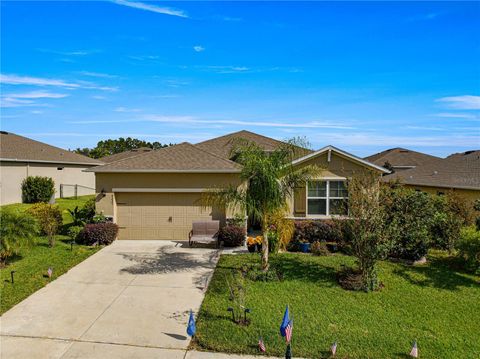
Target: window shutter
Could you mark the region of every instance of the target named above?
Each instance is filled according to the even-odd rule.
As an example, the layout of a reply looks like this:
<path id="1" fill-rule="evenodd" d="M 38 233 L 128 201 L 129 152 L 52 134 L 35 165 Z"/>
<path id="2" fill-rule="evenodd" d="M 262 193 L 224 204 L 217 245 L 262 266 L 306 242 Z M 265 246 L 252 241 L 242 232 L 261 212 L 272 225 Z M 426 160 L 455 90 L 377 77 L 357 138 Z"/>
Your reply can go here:
<path id="1" fill-rule="evenodd" d="M 305 186 L 300 188 L 296 188 L 294 192 L 294 209 L 295 215 L 306 215 L 306 190 Z"/>

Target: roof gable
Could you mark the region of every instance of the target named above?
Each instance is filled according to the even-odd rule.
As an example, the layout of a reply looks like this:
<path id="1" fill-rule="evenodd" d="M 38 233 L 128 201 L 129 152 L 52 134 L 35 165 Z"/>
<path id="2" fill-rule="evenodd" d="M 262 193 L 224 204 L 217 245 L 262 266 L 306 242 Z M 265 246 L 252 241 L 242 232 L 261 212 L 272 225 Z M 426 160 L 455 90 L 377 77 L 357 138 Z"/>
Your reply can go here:
<path id="1" fill-rule="evenodd" d="M 387 162 L 394 167 L 401 168 L 409 168 L 423 165 L 429 163 L 433 161 L 440 160 L 440 158 L 427 154 L 403 148 L 393 148 L 375 154 L 364 158 L 366 160 L 382 167 Z"/>
<path id="2" fill-rule="evenodd" d="M 103 157 L 99 160 L 105 163 L 109 163 L 131 157 L 136 156 L 143 153 L 152 151 L 154 149 L 147 147 L 143 147 L 135 149 L 126 151 L 114 154 Z"/>
<path id="3" fill-rule="evenodd" d="M 0 158 L 5 161 L 39 162 L 52 163 L 93 165 L 99 165 L 103 163 L 98 160 L 82 155 L 57 147 L 53 146 L 25 137 L 8 132 L 2 131 L 0 133 Z"/>
<path id="4" fill-rule="evenodd" d="M 203 150 L 187 142 L 148 152 L 90 169 L 90 171 L 97 172 L 175 172 L 191 172 L 208 173 L 239 172 L 241 168 L 240 165 L 232 161 L 225 159 Z"/>
<path id="5" fill-rule="evenodd" d="M 353 162 L 355 162 L 371 169 L 379 171 L 383 173 L 389 173 L 391 172 L 384 168 L 354 155 L 330 145 L 324 147 L 319 150 L 297 159 L 292 162 L 293 165 L 298 165 L 314 158 L 322 155 L 326 153 L 328 154 L 333 152 Z"/>

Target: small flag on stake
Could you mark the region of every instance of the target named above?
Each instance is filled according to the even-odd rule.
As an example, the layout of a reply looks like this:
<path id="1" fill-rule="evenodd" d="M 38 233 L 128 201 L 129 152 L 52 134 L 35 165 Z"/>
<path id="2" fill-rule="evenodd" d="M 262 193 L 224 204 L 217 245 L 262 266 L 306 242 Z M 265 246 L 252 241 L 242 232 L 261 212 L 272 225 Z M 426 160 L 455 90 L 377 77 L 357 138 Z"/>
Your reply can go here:
<path id="1" fill-rule="evenodd" d="M 259 350 L 262 352 L 266 352 L 266 348 L 264 343 L 262 337 L 260 337 L 258 343 Z"/>
<path id="2" fill-rule="evenodd" d="M 51 278 L 53 273 L 53 270 L 50 266 L 47 271 L 48 277 Z"/>
<path id="3" fill-rule="evenodd" d="M 292 318 L 287 325 L 287 327 L 285 329 L 285 338 L 287 343 L 290 343 L 291 341 L 292 336 L 293 332 L 293 318 Z"/>
<path id="4" fill-rule="evenodd" d="M 331 348 L 331 352 L 332 356 L 335 356 L 337 348 L 337 343 L 336 341 L 332 344 Z"/>
<path id="5" fill-rule="evenodd" d="M 415 340 L 412 347 L 410 354 L 410 356 L 414 358 L 418 358 L 418 352 L 417 341 Z"/>
<path id="6" fill-rule="evenodd" d="M 285 337 L 286 335 L 286 331 L 285 331 L 290 321 L 289 314 L 289 308 L 287 304 L 285 311 L 282 322 L 280 328 L 280 333 L 282 337 Z"/>
<path id="7" fill-rule="evenodd" d="M 192 310 L 191 309 L 190 314 L 187 329 L 187 334 L 192 337 L 195 335 L 196 331 L 195 321 Z"/>

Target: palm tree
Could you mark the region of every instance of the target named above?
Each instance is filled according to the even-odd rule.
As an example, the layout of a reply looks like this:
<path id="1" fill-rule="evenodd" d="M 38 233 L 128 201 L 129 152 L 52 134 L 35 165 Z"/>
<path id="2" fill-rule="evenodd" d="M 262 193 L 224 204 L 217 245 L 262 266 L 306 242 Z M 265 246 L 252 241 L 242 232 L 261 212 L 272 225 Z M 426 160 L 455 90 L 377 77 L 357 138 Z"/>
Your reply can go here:
<path id="1" fill-rule="evenodd" d="M 245 186 L 231 186 L 220 189 L 212 189 L 203 193 L 202 202 L 204 206 L 219 206 L 236 210 L 240 209 L 256 222 L 260 223 L 263 235 L 262 250 L 262 269 L 267 272 L 269 268 L 268 252 L 268 217 L 283 210 L 286 214 L 288 207 L 287 200 L 293 196 L 295 188 L 303 186 L 308 181 L 318 174 L 320 167 L 310 165 L 297 169 L 292 166 L 293 159 L 306 152 L 305 140 L 297 139 L 292 139 L 272 151 L 266 151 L 254 143 L 242 140 L 237 142 L 232 148 L 232 157 L 238 163 L 242 165 L 240 179 Z"/>
<path id="2" fill-rule="evenodd" d="M 22 248 L 30 246 L 35 242 L 35 238 L 38 233 L 38 227 L 34 218 L 27 214 L 22 214 L 17 212 L 5 210 L 0 210 L 0 220 L 1 224 L 0 231 L 0 265 L 4 265 L 7 258 L 13 254 L 18 254 Z"/>

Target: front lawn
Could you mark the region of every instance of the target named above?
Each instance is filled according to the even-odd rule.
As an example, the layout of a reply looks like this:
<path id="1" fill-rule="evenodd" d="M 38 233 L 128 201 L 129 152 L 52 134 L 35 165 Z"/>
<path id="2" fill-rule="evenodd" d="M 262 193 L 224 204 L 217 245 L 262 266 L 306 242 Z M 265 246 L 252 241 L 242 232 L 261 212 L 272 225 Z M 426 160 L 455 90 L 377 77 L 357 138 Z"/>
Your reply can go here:
<path id="1" fill-rule="evenodd" d="M 280 282 L 261 282 L 245 281 L 247 307 L 252 309 L 250 326 L 235 325 L 230 319 L 231 315 L 225 310 L 233 304 L 229 299 L 229 285 L 232 281 L 231 273 L 246 263 L 259 263 L 258 255 L 223 255 L 220 259 L 199 313 L 195 346 L 200 349 L 236 353 L 260 354 L 257 348 L 258 337 L 262 335 L 269 355 L 283 356 L 285 352 L 285 344 L 278 331 L 286 304 L 290 305 L 294 320 L 292 347 L 294 357 L 328 357 L 329 346 L 338 340 L 337 358 L 407 358 L 413 340 L 417 339 L 421 358 L 480 358 L 480 342 L 478 338 L 480 331 L 480 277 L 466 274 L 456 269 L 451 260 L 441 252 L 434 252 L 429 257 L 429 265 L 412 267 L 398 263 L 384 262 L 380 264 L 379 276 L 385 286 L 380 292 L 369 293 L 345 291 L 336 282 L 336 272 L 344 265 L 352 265 L 354 261 L 352 257 L 340 255 L 319 257 L 293 253 L 281 254 L 271 258 L 271 263 L 285 275 Z"/>
<path id="2" fill-rule="evenodd" d="M 0 277 L 1 281 L 0 286 L 0 314 L 2 314 L 10 308 L 70 269 L 97 251 L 99 247 L 90 247 L 79 245 L 75 245 L 71 251 L 70 240 L 67 236 L 57 235 L 55 247 L 49 248 L 47 237 L 37 237 L 35 246 L 23 249 L 19 254 L 8 259 L 6 267 L 1 269 Z M 77 206 L 81 207 L 91 196 L 84 196 L 77 199 L 72 198 L 60 199 L 56 199 L 62 212 L 64 224 L 70 223 L 71 219 L 66 209 Z M 31 205 L 27 204 L 15 204 L 11 205 L 2 206 L 1 209 L 24 211 Z M 47 271 L 50 266 L 53 270 L 52 280 L 48 278 Z M 14 278 L 14 284 L 11 283 L 11 271 L 15 271 Z"/>

